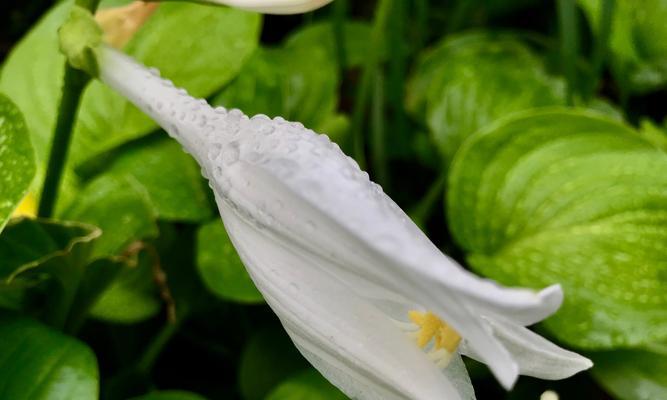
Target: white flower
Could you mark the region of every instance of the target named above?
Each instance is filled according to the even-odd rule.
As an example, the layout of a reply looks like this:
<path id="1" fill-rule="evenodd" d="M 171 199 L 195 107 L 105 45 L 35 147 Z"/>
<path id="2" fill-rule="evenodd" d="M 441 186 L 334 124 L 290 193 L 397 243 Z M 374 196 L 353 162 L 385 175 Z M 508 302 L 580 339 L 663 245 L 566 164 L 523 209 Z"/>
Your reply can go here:
<path id="1" fill-rule="evenodd" d="M 195 0 L 199 2 L 224 5 L 267 14 L 293 14 L 309 12 L 324 6 L 333 0 Z"/>
<path id="2" fill-rule="evenodd" d="M 591 366 L 590 360 L 560 348 L 525 328 L 555 312 L 563 300 L 558 284 L 538 292 L 525 289 L 506 288 L 472 275 L 440 252 L 395 203 L 355 163 L 324 135 L 318 135 L 299 124 L 260 115 L 250 119 L 237 110 L 213 109 L 203 100 L 196 100 L 123 54 L 104 46 L 100 51 L 101 79 L 150 115 L 198 161 L 213 190 L 224 224 L 249 273 L 300 351 L 321 373 L 353 399 L 471 399 L 475 397 L 459 355 L 459 351 L 487 364 L 503 386 L 510 389 L 519 374 L 559 380 Z"/>

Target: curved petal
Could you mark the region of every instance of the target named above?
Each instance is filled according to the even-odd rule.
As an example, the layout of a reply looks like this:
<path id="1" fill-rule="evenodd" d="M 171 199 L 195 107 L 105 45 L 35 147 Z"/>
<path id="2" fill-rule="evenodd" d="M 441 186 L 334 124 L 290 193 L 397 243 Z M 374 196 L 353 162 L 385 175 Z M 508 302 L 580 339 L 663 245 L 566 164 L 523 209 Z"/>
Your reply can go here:
<path id="1" fill-rule="evenodd" d="M 518 377 L 518 366 L 479 315 L 500 316 L 524 324 L 536 322 L 554 312 L 562 300 L 562 292 L 557 285 L 539 292 L 523 289 L 504 288 L 491 281 L 478 278 L 441 253 L 406 215 L 358 166 L 324 135 L 317 135 L 300 124 L 259 116 L 250 119 L 236 110 L 212 109 L 203 101 L 193 99 L 131 60 L 104 46 L 101 50 L 101 77 L 150 115 L 197 158 L 217 195 L 218 202 L 234 208 L 238 214 L 288 247 L 297 248 L 327 260 L 331 274 L 344 279 L 348 287 L 356 288 L 358 282 L 368 281 L 411 300 L 436 313 L 454 327 L 508 389 Z"/>
<path id="2" fill-rule="evenodd" d="M 242 9 L 269 14 L 293 14 L 309 12 L 321 7 L 331 2 L 333 0 L 198 0 L 207 3 L 226 5 Z"/>
<path id="3" fill-rule="evenodd" d="M 277 242 L 265 231 L 259 230 L 223 201 L 220 209 L 228 233 L 257 286 L 286 329 L 301 352 L 317 369 L 351 398 L 366 399 L 470 399 L 460 396 L 457 389 L 408 337 L 380 311 L 351 292 L 345 285 L 322 269 L 323 265 L 311 265 L 316 259 L 310 259 L 307 254 L 293 251 Z M 466 377 L 457 376 L 457 383 L 466 382 Z M 470 393 L 472 387 L 462 387 L 463 393 Z M 467 374 L 464 369 L 457 374 Z"/>
<path id="4" fill-rule="evenodd" d="M 399 270 L 417 280 L 435 282 L 445 290 L 454 291 L 476 307 L 511 318 L 527 325 L 545 318 L 558 308 L 562 300 L 562 290 L 556 285 L 537 293 L 531 290 L 503 288 L 490 280 L 478 278 L 441 253 L 398 206 L 348 157 L 324 135 L 317 135 L 300 124 L 259 116 L 249 119 L 236 110 L 211 109 L 204 100 L 195 100 L 169 81 L 159 78 L 156 70 L 148 70 L 130 58 L 108 47 L 101 47 L 101 79 L 145 111 L 197 158 L 223 197 L 236 196 L 237 205 L 251 209 L 261 202 L 266 204 L 262 212 L 284 222 L 285 234 L 310 246 L 326 250 L 336 243 L 331 238 L 341 239 L 356 248 L 354 263 L 347 263 L 370 271 L 350 270 L 354 274 L 387 275 L 390 270 Z M 239 160 L 243 163 L 243 168 L 234 167 Z M 285 220 L 295 214 L 300 218 Z M 264 182 L 253 185 L 260 178 Z"/>
<path id="5" fill-rule="evenodd" d="M 499 320 L 484 318 L 492 328 L 495 337 L 504 345 L 520 368 L 520 374 L 548 380 L 557 380 L 567 378 L 581 371 L 591 368 L 593 364 L 590 360 L 578 354 L 559 347 L 537 334 L 522 326 Z M 461 352 L 479 361 L 479 356 L 472 351 L 467 351 L 464 347 Z"/>

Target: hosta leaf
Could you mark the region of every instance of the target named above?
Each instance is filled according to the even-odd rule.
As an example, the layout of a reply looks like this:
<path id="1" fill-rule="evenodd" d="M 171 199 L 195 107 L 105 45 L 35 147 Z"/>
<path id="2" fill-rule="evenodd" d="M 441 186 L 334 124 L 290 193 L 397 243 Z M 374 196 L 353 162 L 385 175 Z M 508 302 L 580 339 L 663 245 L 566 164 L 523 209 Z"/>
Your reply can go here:
<path id="1" fill-rule="evenodd" d="M 271 117 L 281 116 L 286 119 L 300 122 L 312 129 L 335 136 L 335 131 L 322 131 L 322 128 L 332 128 L 323 124 L 336 110 L 338 99 L 338 84 L 336 60 L 319 45 L 305 45 L 276 49 L 262 48 L 257 51 L 238 77 L 215 99 L 214 103 L 228 107 L 241 109 L 248 114 L 265 114 Z"/>
<path id="2" fill-rule="evenodd" d="M 197 235 L 197 266 L 201 277 L 204 283 L 211 292 L 224 299 L 245 303 L 263 303 L 263 298 L 251 280 L 229 238 L 221 221 L 216 220 L 201 227 Z"/>
<path id="3" fill-rule="evenodd" d="M 64 218 L 88 223 L 102 229 L 102 234 L 95 247 L 94 257 L 101 256 L 112 256 L 117 255 L 121 252 L 131 243 L 138 240 L 157 236 L 156 216 L 149 198 L 143 186 L 130 176 L 126 177 L 119 177 L 108 175 L 104 175 L 87 185 L 70 207 L 63 215 Z"/>
<path id="4" fill-rule="evenodd" d="M 174 220 L 197 221 L 208 219 L 211 215 L 211 209 L 208 197 L 208 191 L 201 174 L 201 170 L 191 156 L 185 153 L 180 145 L 165 136 L 151 137 L 127 147 L 109 162 L 105 174 L 122 179 L 131 179 L 139 191 L 144 190 L 159 217 L 163 219 Z"/>
<path id="5" fill-rule="evenodd" d="M 98 370 L 95 355 L 86 345 L 32 320 L 25 318 L 6 315 L 0 315 L 0 398 L 16 400 L 96 400 L 98 396 Z"/>
<path id="6" fill-rule="evenodd" d="M 546 324 L 553 334 L 562 340 L 581 347 L 604 348 L 642 344 L 667 337 L 667 176 L 663 173 L 667 167 L 667 155 L 646 141 L 635 131 L 615 121 L 591 112 L 557 109 L 529 112 L 501 121 L 477 133 L 467 141 L 452 165 L 447 202 L 450 228 L 456 240 L 466 250 L 469 263 L 476 271 L 506 284 L 539 288 L 555 283 L 562 284 L 565 294 L 564 306 Z"/>
<path id="7" fill-rule="evenodd" d="M 9 99 L 0 93 L 0 233 L 11 215 L 26 194 L 35 173 L 35 163 L 33 151 L 24 119 L 21 113 Z"/>
<path id="8" fill-rule="evenodd" d="M 652 143 L 657 147 L 663 149 L 661 150 L 667 151 L 667 128 L 661 127 L 646 119 L 641 122 L 641 126 L 640 133 L 644 138 Z"/>
<path id="9" fill-rule="evenodd" d="M 257 14 L 245 12 L 234 8 L 206 7 L 181 2 L 161 4 L 156 12 L 125 47 L 125 51 L 147 65 L 158 68 L 164 76 L 173 81 L 177 86 L 185 88 L 195 97 L 208 97 L 233 78 L 255 49 L 258 39 L 260 18 Z M 99 82 L 95 82 L 89 89 L 82 106 L 81 122 L 75 134 L 72 157 L 77 164 L 129 140 L 146 134 L 156 127 L 155 123 L 120 96 Z"/>
<path id="10" fill-rule="evenodd" d="M 258 14 L 244 12 L 233 8 L 211 7 L 185 3 L 164 3 L 126 46 L 125 51 L 151 66 L 159 68 L 165 76 L 197 97 L 208 97 L 235 76 L 257 45 L 261 18 Z M 0 89 L 11 96 L 25 113 L 38 160 L 45 162 L 56 115 L 62 81 L 64 58 L 59 52 L 56 32 L 71 7 L 73 1 L 65 1 L 55 6 L 13 50 L 6 62 L 0 76 Z M 92 82 L 84 95 L 71 149 L 71 159 L 78 164 L 127 141 L 143 135 L 156 128 L 156 124 L 118 95 L 98 82 Z M 104 1 L 102 7 L 117 2 Z"/>
<path id="11" fill-rule="evenodd" d="M 287 38 L 286 43 L 287 49 L 319 48 L 326 51 L 330 60 L 334 63 L 337 63 L 337 51 L 335 42 L 333 26 L 330 22 L 321 22 L 307 25 L 297 31 Z M 347 67 L 353 67 L 362 65 L 364 63 L 372 49 L 371 32 L 371 28 L 368 23 L 357 21 L 348 21 L 343 25 L 344 47 L 346 55 Z M 382 48 L 380 56 L 382 59 L 386 50 Z"/>
<path id="12" fill-rule="evenodd" d="M 619 350 L 590 354 L 596 366 L 592 372 L 597 381 L 619 400 L 650 400 L 667 398 L 667 353 L 662 353 L 645 350 Z"/>
<path id="13" fill-rule="evenodd" d="M 7 296 L 0 296 L 0 302 L 13 308 L 29 308 L 46 321 L 56 326 L 65 326 L 71 309 L 78 295 L 81 283 L 86 280 L 86 266 L 95 241 L 102 234 L 96 227 L 75 223 L 21 219 L 10 222 L 0 237 L 0 280 L 0 293 L 5 292 Z M 8 304 L 10 298 L 22 301 L 17 304 Z M 33 304 L 40 299 L 39 304 Z"/>
<path id="14" fill-rule="evenodd" d="M 345 400 L 348 398 L 325 379 L 315 370 L 310 369 L 294 376 L 288 379 L 282 383 L 266 397 L 266 400 Z"/>
<path id="15" fill-rule="evenodd" d="M 135 263 L 125 263 L 114 279 L 99 296 L 90 311 L 91 315 L 98 319 L 116 323 L 128 324 L 138 322 L 151 317 L 158 313 L 161 307 L 158 289 L 154 283 L 152 266 L 155 261 L 148 253 L 141 253 Z"/>
<path id="16" fill-rule="evenodd" d="M 420 59 L 408 87 L 407 107 L 416 116 L 425 120 L 447 165 L 463 141 L 474 132 L 496 119 L 518 111 L 540 106 L 564 104 L 564 84 L 561 80 L 548 75 L 541 60 L 513 36 L 479 32 L 461 35 L 446 39 Z"/>
<path id="17" fill-rule="evenodd" d="M 632 92 L 644 92 L 667 87 L 667 26 L 664 22 L 667 17 L 667 0 L 647 0 L 643 1 L 623 0 L 616 0 L 614 6 L 611 35 L 609 42 L 612 55 L 612 68 L 621 85 Z M 600 8 L 601 2 L 597 0 L 578 0 L 595 31 L 599 30 L 600 20 Z"/>

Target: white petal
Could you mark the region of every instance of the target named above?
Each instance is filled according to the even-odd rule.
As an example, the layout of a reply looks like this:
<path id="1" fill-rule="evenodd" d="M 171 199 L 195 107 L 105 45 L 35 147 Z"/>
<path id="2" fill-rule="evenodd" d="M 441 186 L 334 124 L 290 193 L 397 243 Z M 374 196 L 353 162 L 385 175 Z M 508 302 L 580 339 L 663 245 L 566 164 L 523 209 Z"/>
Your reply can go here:
<path id="1" fill-rule="evenodd" d="M 309 12 L 321 7 L 331 2 L 333 0 L 198 0 L 202 2 L 217 4 L 226 5 L 243 9 L 253 11 L 269 14 L 292 14 Z"/>
<path id="2" fill-rule="evenodd" d="M 504 345 L 520 368 L 520 374 L 543 379 L 554 380 L 567 378 L 581 371 L 591 368 L 593 364 L 590 360 L 575 353 L 559 347 L 537 334 L 522 326 L 504 321 L 485 318 L 493 330 L 494 335 Z M 473 352 L 466 354 L 465 349 L 463 353 L 479 360 L 478 355 Z"/>
<path id="3" fill-rule="evenodd" d="M 234 207 L 242 217 L 289 247 L 297 247 L 328 261 L 331 274 L 345 280 L 348 287 L 359 288 L 359 282 L 369 282 L 413 301 L 434 312 L 451 324 L 490 367 L 504 387 L 511 387 L 518 375 L 518 367 L 479 315 L 487 315 L 508 318 L 523 324 L 533 323 L 554 312 L 563 300 L 560 288 L 555 286 L 538 293 L 530 290 L 504 288 L 491 281 L 478 278 L 441 253 L 395 203 L 359 169 L 358 165 L 326 137 L 305 129 L 301 124 L 260 116 L 249 119 L 238 112 L 214 111 L 203 102 L 190 98 L 125 57 L 106 47 L 101 50 L 101 75 L 103 80 L 126 96 L 151 116 L 197 158 L 220 200 Z"/>
<path id="4" fill-rule="evenodd" d="M 316 265 L 318 255 L 299 252 L 285 247 L 238 215 L 234 210 L 222 202 L 220 210 L 229 234 L 254 281 L 302 353 L 324 375 L 350 397 L 360 399 L 411 399 L 415 400 L 448 399 L 470 399 L 459 395 L 458 390 L 408 337 L 380 311 L 351 292 L 346 286 L 322 269 L 329 266 L 326 260 Z M 461 383 L 466 382 L 465 370 L 457 370 L 455 374 L 457 385 L 468 394 L 473 389 Z"/>
<path id="5" fill-rule="evenodd" d="M 193 99 L 115 50 L 103 46 L 101 50 L 101 78 L 148 114 L 194 155 L 215 181 L 236 179 L 243 186 L 258 175 L 265 181 L 234 194 L 256 202 L 264 200 L 267 208 L 263 212 L 288 220 L 283 228 L 297 239 L 307 241 L 311 247 L 318 241 L 317 247 L 328 251 L 343 236 L 348 243 L 343 249 L 348 253 L 349 245 L 360 248 L 351 255 L 363 267 L 373 271 L 350 270 L 354 274 L 372 272 L 376 276 L 387 276 L 393 270 L 400 270 L 418 280 L 434 281 L 445 289 L 455 291 L 477 307 L 530 325 L 555 312 L 562 300 L 562 293 L 557 285 L 536 294 L 533 290 L 504 288 L 491 281 L 478 278 L 441 253 L 395 203 L 359 169 L 358 165 L 323 135 L 318 136 L 300 125 L 261 118 L 250 120 L 237 114 L 218 115 L 202 100 Z M 230 171 L 236 161 L 244 161 L 244 171 Z M 271 139 L 257 132 L 262 129 L 276 130 Z M 299 209 L 302 205 L 307 206 L 310 219 Z M 220 177 L 214 173 L 217 168 L 222 169 Z M 252 207 L 252 202 L 246 201 L 244 206 Z M 271 202 L 263 196 L 274 197 Z M 211 154 L 216 147 L 222 150 Z M 401 286 L 399 281 L 391 286 Z"/>

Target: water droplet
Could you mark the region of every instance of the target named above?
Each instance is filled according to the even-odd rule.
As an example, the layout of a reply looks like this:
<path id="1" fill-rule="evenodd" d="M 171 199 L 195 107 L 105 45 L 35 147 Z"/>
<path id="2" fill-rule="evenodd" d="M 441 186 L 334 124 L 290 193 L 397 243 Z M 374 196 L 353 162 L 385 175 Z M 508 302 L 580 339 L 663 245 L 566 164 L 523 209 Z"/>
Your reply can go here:
<path id="1" fill-rule="evenodd" d="M 229 166 L 235 163 L 239 160 L 240 156 L 239 142 L 231 142 L 224 150 L 222 154 L 222 160 L 225 165 Z"/>

